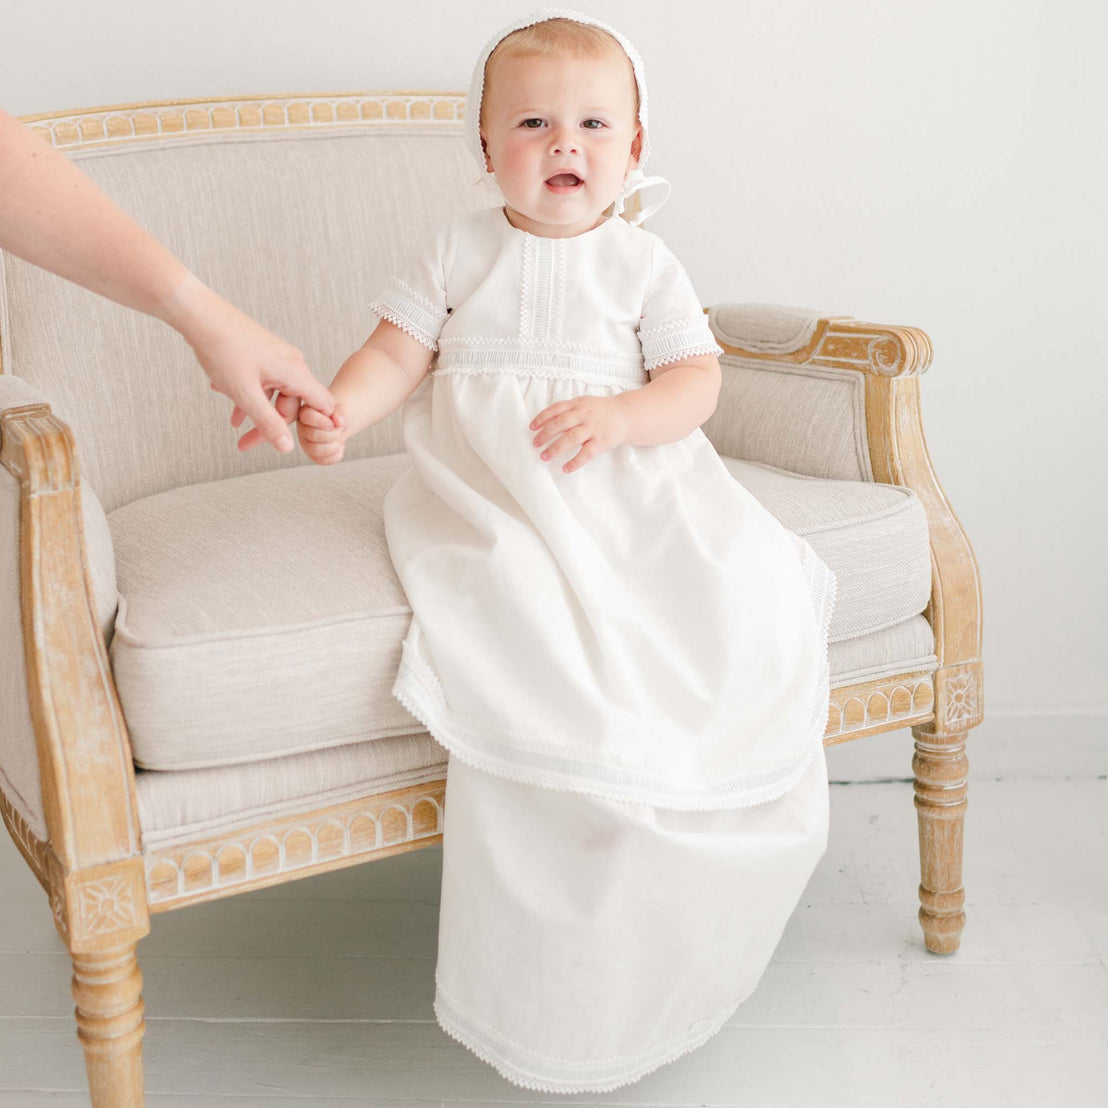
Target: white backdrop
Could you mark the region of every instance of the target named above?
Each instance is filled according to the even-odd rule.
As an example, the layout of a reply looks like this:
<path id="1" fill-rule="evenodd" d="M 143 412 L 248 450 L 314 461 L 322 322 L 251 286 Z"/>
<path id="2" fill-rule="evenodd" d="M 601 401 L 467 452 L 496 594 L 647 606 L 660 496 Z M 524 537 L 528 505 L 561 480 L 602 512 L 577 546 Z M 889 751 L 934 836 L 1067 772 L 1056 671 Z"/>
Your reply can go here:
<path id="1" fill-rule="evenodd" d="M 922 380 L 925 432 L 935 468 L 979 558 L 984 593 L 986 714 L 990 718 L 1084 716 L 1083 729 L 1099 733 L 1108 714 L 1106 468 L 1095 430 L 1107 426 L 1108 141 L 1107 6 L 1090 0 L 689 0 L 675 5 L 585 0 L 576 7 L 623 30 L 644 57 L 649 84 L 653 153 L 645 171 L 669 178 L 674 193 L 648 225 L 681 257 L 705 306 L 729 300 L 797 304 L 874 321 L 920 326 L 933 338 L 936 359 Z M 521 0 L 408 4 L 376 0 L 135 0 L 0 0 L 0 106 L 16 115 L 149 99 L 363 90 L 466 90 L 477 53 L 499 26 L 542 5 Z M 338 367 L 312 367 L 328 382 Z"/>

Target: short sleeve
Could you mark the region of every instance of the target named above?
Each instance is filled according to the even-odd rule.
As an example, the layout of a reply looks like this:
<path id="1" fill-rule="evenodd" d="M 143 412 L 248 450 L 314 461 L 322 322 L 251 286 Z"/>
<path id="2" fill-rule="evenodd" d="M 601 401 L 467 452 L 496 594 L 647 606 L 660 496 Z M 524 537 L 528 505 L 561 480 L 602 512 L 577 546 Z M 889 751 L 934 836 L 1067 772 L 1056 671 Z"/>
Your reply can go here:
<path id="1" fill-rule="evenodd" d="M 715 339 L 689 277 L 681 264 L 660 238 L 653 242 L 650 280 L 644 299 L 638 333 L 642 348 L 644 367 L 647 371 L 668 363 L 701 354 L 722 354 L 724 350 Z"/>
<path id="2" fill-rule="evenodd" d="M 447 302 L 447 281 L 454 238 L 452 224 L 444 224 L 436 228 L 418 243 L 400 267 L 394 272 L 385 288 L 369 305 L 371 311 L 382 319 L 387 319 L 433 351 L 438 351 L 438 337 L 449 313 Z"/>

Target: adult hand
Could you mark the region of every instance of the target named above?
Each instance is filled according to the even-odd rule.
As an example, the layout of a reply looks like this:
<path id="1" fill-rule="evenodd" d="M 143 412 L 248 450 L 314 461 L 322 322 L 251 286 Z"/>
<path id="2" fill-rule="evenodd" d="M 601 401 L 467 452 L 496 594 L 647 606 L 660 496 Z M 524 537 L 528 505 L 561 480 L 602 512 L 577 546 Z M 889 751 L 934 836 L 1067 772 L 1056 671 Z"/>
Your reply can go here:
<path id="1" fill-rule="evenodd" d="M 210 388 L 229 397 L 234 403 L 230 424 L 237 428 L 248 415 L 255 426 L 238 440 L 238 450 L 245 452 L 264 440 L 286 453 L 295 447 L 285 425 L 295 421 L 301 400 L 329 416 L 336 404 L 329 390 L 311 373 L 297 347 L 279 338 L 189 274 L 175 295 L 171 321 L 183 335 L 210 379 Z M 278 395 L 275 407 L 271 402 L 275 390 Z"/>
<path id="2" fill-rule="evenodd" d="M 230 420 L 235 427 L 248 414 L 256 426 L 238 441 L 240 450 L 248 449 L 264 438 L 279 449 L 282 438 L 294 449 L 285 425 L 296 418 L 300 398 L 330 416 L 335 399 L 307 368 L 299 350 L 279 338 L 202 283 L 166 247 L 126 214 L 65 156 L 17 120 L 0 109 L 0 248 L 125 306 L 162 319 L 183 335 L 211 380 L 211 388 L 226 395 L 236 404 Z M 276 408 L 269 403 L 275 391 L 279 393 Z"/>

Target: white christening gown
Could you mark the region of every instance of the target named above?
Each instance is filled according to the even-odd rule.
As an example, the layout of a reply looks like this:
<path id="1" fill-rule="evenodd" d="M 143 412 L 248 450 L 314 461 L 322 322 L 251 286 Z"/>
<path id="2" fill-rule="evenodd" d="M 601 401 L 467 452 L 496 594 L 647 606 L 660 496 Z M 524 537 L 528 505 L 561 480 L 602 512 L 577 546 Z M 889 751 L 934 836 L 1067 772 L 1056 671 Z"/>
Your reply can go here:
<path id="1" fill-rule="evenodd" d="M 413 612 L 392 694 L 449 751 L 434 1013 L 443 1029 L 517 1085 L 550 1093 L 605 1092 L 630 1083 L 710 1039 L 756 986 L 827 843 L 829 803 L 823 744 L 829 697 L 827 641 L 837 579 L 804 539 L 787 529 L 731 475 L 700 428 L 675 442 L 648 446 L 623 444 L 566 473 L 576 445 L 542 461 L 529 422 L 556 401 L 643 387 L 682 358 L 720 351 L 684 268 L 659 237 L 616 216 L 569 239 L 538 237 L 517 228 L 499 206 L 452 218 L 426 237 L 371 308 L 438 353 L 430 373 L 402 406 L 403 436 L 412 465 L 387 493 L 383 511 L 388 550 Z"/>

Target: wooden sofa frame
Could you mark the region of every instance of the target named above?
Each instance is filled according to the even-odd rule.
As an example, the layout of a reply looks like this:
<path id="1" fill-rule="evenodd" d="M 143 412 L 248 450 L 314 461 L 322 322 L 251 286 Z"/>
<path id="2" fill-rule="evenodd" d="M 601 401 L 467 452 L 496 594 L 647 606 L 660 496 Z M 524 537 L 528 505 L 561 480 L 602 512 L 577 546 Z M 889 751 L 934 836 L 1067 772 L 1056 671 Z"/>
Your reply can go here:
<path id="1" fill-rule="evenodd" d="M 20 547 L 22 618 L 30 708 L 34 726 L 48 839 L 40 841 L 0 792 L 0 812 L 14 841 L 48 895 L 56 927 L 71 954 L 78 1037 L 83 1046 L 92 1104 L 98 1108 L 130 1108 L 144 1103 L 141 1043 L 145 1017 L 135 945 L 150 929 L 150 915 L 440 843 L 446 779 L 352 800 L 163 849 L 144 851 L 138 818 L 131 745 L 98 619 L 83 536 L 77 444 L 69 427 L 43 403 L 9 409 L 0 415 L 0 461 L 20 483 Z M 926 509 L 931 556 L 931 595 L 924 615 L 933 628 L 938 667 L 832 689 L 825 745 L 910 725 L 915 747 L 912 763 L 920 858 L 919 919 L 928 951 L 955 952 L 965 922 L 962 865 L 967 783 L 966 733 L 982 721 L 981 594 L 977 560 L 932 468 L 922 429 L 919 378 L 933 358 L 929 337 L 920 329 L 870 324 L 837 315 L 820 320 L 807 346 L 790 354 L 767 354 L 724 345 L 726 353 L 806 367 L 843 367 L 863 375 L 869 455 L 874 480 L 913 488 Z M 142 103 L 71 113 L 28 116 L 22 121 L 62 150 L 223 128 L 243 130 L 337 126 L 354 121 L 460 121 L 466 98 L 455 94 L 395 92 Z"/>

